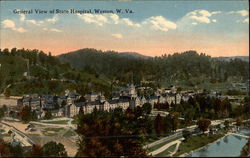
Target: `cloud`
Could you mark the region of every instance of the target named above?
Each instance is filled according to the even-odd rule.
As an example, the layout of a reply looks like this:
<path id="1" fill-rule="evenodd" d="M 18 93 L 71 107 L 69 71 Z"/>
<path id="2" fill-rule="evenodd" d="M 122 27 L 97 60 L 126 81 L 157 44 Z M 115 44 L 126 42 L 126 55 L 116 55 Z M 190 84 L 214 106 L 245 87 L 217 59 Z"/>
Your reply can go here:
<path id="1" fill-rule="evenodd" d="M 93 23 L 100 26 L 104 26 L 102 25 L 109 22 L 108 21 L 106 17 L 102 15 L 85 14 L 84 14 L 77 14 L 78 16 L 79 17 L 87 23 Z"/>
<path id="2" fill-rule="evenodd" d="M 249 23 L 249 18 L 247 18 L 243 20 L 243 23 Z"/>
<path id="3" fill-rule="evenodd" d="M 103 26 L 105 24 L 124 24 L 128 26 L 135 27 L 140 27 L 141 25 L 137 23 L 135 23 L 129 19 L 127 18 L 120 18 L 118 15 L 114 14 L 104 14 L 100 15 L 88 14 L 77 14 L 79 18 L 83 20 L 84 22 L 89 23 L 93 23 L 99 26 Z"/>
<path id="4" fill-rule="evenodd" d="M 221 14 L 223 12 L 219 11 L 218 11 L 211 12 L 211 15 Z"/>
<path id="5" fill-rule="evenodd" d="M 122 39 L 123 37 L 123 35 L 121 34 L 112 34 L 110 35 L 116 38 Z"/>
<path id="6" fill-rule="evenodd" d="M 231 14 L 240 14 L 242 16 L 248 16 L 249 14 L 250 13 L 246 10 L 241 10 L 237 11 L 232 11 L 228 13 Z"/>
<path id="7" fill-rule="evenodd" d="M 10 20 L 7 19 L 7 20 L 2 21 L 2 23 L 5 29 L 6 28 L 11 28 L 11 29 L 15 28 L 15 24 L 14 21 Z"/>
<path id="8" fill-rule="evenodd" d="M 48 28 L 44 27 L 43 30 L 45 31 L 58 32 L 58 33 L 63 31 L 55 28 Z"/>
<path id="9" fill-rule="evenodd" d="M 7 19 L 3 21 L 2 22 L 4 28 L 9 28 L 10 29 L 18 32 L 21 33 L 27 32 L 27 30 L 25 30 L 25 29 L 21 27 L 17 28 L 15 25 L 15 22 L 11 20 Z"/>
<path id="10" fill-rule="evenodd" d="M 114 14 L 104 14 L 100 15 L 90 14 L 77 14 L 77 16 L 85 22 L 88 23 L 96 24 L 98 26 L 102 26 L 106 24 L 113 24 L 115 25 L 120 24 L 124 26 L 128 26 L 136 28 L 139 28 L 143 26 L 147 27 L 147 26 L 154 30 L 167 31 L 170 29 L 176 29 L 177 27 L 177 25 L 173 22 L 164 18 L 163 16 L 153 16 L 146 19 L 138 23 L 139 22 L 135 22 L 128 18 L 120 18 L 118 15 Z"/>
<path id="11" fill-rule="evenodd" d="M 152 17 L 151 17 L 147 19 L 143 22 L 141 23 L 143 24 L 150 25 L 151 28 L 155 30 L 168 31 L 170 29 L 176 29 L 177 27 L 177 25 L 173 22 L 168 20 L 161 16 L 154 16 Z"/>
<path id="12" fill-rule="evenodd" d="M 59 20 L 58 16 L 57 15 L 53 16 L 55 17 L 49 18 L 45 21 L 49 22 L 54 23 Z"/>
<path id="13" fill-rule="evenodd" d="M 23 33 L 28 31 L 21 27 L 17 28 L 15 30 L 20 33 Z"/>
<path id="14" fill-rule="evenodd" d="M 216 23 L 218 21 L 216 19 L 212 19 L 212 22 Z"/>
<path id="15" fill-rule="evenodd" d="M 192 22 L 192 25 L 197 25 L 197 23 L 196 22 Z"/>
<path id="16" fill-rule="evenodd" d="M 211 16 L 218 14 L 220 14 L 223 12 L 219 11 L 210 12 L 206 10 L 194 10 L 194 11 L 187 13 L 185 17 L 186 17 L 190 19 L 195 20 L 196 22 L 209 24 L 210 23 L 212 22 L 210 21 L 214 22 L 218 21 L 215 19 L 211 20 L 211 18 L 210 20 Z"/>
<path id="17" fill-rule="evenodd" d="M 63 31 L 58 29 L 52 28 L 51 27 L 50 31 L 55 32 L 61 32 Z"/>
<path id="18" fill-rule="evenodd" d="M 124 19 L 120 20 L 129 26 L 137 27 L 141 27 L 141 25 L 137 23 L 132 22 L 131 20 L 127 18 L 122 18 Z"/>
<path id="19" fill-rule="evenodd" d="M 24 14 L 20 14 L 20 21 L 25 21 L 26 18 Z"/>
<path id="20" fill-rule="evenodd" d="M 27 19 L 25 15 L 24 14 L 20 14 L 20 18 L 18 19 L 22 22 L 25 22 L 30 24 L 37 25 L 45 24 L 46 22 L 49 23 L 54 23 L 59 20 L 58 16 L 57 15 L 51 18 L 45 19 L 46 20 L 41 20 Z"/>

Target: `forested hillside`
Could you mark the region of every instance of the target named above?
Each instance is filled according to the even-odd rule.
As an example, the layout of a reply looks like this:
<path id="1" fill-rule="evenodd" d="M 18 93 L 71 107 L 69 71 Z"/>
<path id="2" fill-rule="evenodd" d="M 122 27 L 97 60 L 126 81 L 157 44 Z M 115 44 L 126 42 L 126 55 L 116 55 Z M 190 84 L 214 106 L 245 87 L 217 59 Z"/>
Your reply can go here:
<path id="1" fill-rule="evenodd" d="M 106 79 L 102 79 L 98 76 L 76 70 L 66 63 L 66 64 L 61 63 L 59 59 L 53 56 L 52 57 L 50 52 L 48 55 L 41 51 L 37 50 L 19 49 L 14 48 L 10 50 L 6 49 L 0 51 L 0 94 L 4 92 L 7 96 L 10 95 L 19 95 L 36 93 L 39 94 L 63 94 L 65 89 L 71 89 L 83 94 L 91 90 L 95 90 L 102 91 L 108 93 L 104 90 L 111 86 Z"/>
<path id="2" fill-rule="evenodd" d="M 199 54 L 195 51 L 188 51 L 181 53 L 176 53 L 172 55 L 164 55 L 160 57 L 148 58 L 141 58 L 130 55 L 125 56 L 113 51 L 104 51 L 93 49 L 83 49 L 73 52 L 72 52 L 58 56 L 61 61 L 65 63 L 70 63 L 74 68 L 94 74 L 102 74 L 111 79 L 114 79 L 126 83 L 131 82 L 132 77 L 135 83 L 139 85 L 143 81 L 155 81 L 159 83 L 164 83 L 171 84 L 182 83 L 191 86 L 206 82 L 213 83 L 221 83 L 229 80 L 244 81 L 249 77 L 249 63 L 239 59 L 233 59 L 229 61 L 221 60 L 209 56 L 203 53 Z"/>
<path id="3" fill-rule="evenodd" d="M 176 53 L 172 55 L 164 55 L 160 57 L 148 57 L 134 53 L 120 53 L 112 51 L 104 51 L 93 49 L 84 49 L 61 55 L 56 57 L 38 50 L 18 49 L 14 48 L 10 50 L 6 49 L 0 51 L 0 93 L 4 93 L 7 95 L 20 95 L 33 93 L 44 94 L 62 94 L 65 89 L 70 89 L 75 90 L 79 93 L 84 94 L 90 91 L 96 91 L 103 92 L 108 98 L 112 90 L 126 86 L 132 82 L 138 85 L 149 85 L 154 87 L 158 86 L 165 87 L 173 84 L 181 87 L 186 86 L 192 87 L 207 83 L 213 84 L 237 81 L 238 82 L 245 82 L 249 76 L 249 63 L 238 59 L 234 59 L 229 61 L 219 60 L 203 54 L 199 54 L 194 51 L 189 51 L 181 53 Z"/>

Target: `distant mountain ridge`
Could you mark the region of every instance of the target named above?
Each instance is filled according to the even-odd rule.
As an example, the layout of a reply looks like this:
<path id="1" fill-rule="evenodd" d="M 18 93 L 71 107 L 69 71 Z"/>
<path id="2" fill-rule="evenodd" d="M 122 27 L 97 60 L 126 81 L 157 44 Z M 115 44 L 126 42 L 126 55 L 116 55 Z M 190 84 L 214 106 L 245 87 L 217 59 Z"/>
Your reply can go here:
<path id="1" fill-rule="evenodd" d="M 97 50 L 92 48 L 85 48 L 57 56 L 62 63 L 69 63 L 72 67 L 81 71 L 90 73 L 91 74 L 102 75 L 110 79 L 118 80 L 122 83 L 129 83 L 133 79 L 134 84 L 140 84 L 141 81 L 152 82 L 164 82 L 171 83 L 176 81 L 187 82 L 187 84 L 192 85 L 203 82 L 217 82 L 223 82 L 232 76 L 241 76 L 247 79 L 249 66 L 248 62 L 241 60 L 230 60 L 227 58 L 215 58 L 203 53 L 198 53 L 192 50 L 173 54 L 154 57 L 149 57 L 133 52 L 122 52 Z M 194 82 L 194 77 L 198 80 Z"/>
<path id="2" fill-rule="evenodd" d="M 121 52 L 110 50 L 112 51 L 105 51 L 99 50 L 92 48 L 83 48 L 78 50 L 65 53 L 62 54 L 57 56 L 58 57 L 65 54 L 72 54 L 85 53 L 91 51 L 92 53 L 92 51 L 101 53 L 105 53 L 109 52 L 118 53 L 119 56 L 133 58 L 139 58 L 146 59 L 153 58 L 153 57 L 140 54 L 141 53 L 133 52 Z M 222 61 L 224 60 L 225 61 L 229 61 L 235 59 L 239 59 L 243 61 L 249 62 L 249 56 L 221 56 L 219 57 L 211 57 L 217 59 L 218 59 Z"/>
<path id="3" fill-rule="evenodd" d="M 142 58 L 144 59 L 151 58 L 153 57 L 143 55 L 139 53 L 135 52 L 120 52 L 111 50 L 105 51 L 99 50 L 92 48 L 84 48 L 82 49 L 81 49 L 65 53 L 61 54 L 56 57 L 58 57 L 62 55 L 71 54 L 86 53 L 92 52 L 95 53 L 118 53 L 116 54 L 123 57 L 136 58 Z"/>
<path id="4" fill-rule="evenodd" d="M 119 55 L 129 57 L 142 58 L 146 59 L 147 58 L 151 58 L 153 57 L 143 55 L 139 53 L 133 52 L 120 52 Z"/>
<path id="5" fill-rule="evenodd" d="M 232 56 L 228 57 L 214 57 L 216 58 L 223 61 L 224 60 L 225 61 L 229 61 L 235 59 L 239 59 L 243 61 L 249 62 L 249 56 Z"/>

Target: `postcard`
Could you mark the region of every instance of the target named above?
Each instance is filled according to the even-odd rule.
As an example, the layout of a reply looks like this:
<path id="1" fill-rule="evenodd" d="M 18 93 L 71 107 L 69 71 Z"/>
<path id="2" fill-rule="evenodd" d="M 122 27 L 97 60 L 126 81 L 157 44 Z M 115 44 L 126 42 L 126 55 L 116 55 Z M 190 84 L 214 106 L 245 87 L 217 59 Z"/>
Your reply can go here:
<path id="1" fill-rule="evenodd" d="M 157 0 L 113 0 L 75 1 L 55 0 L 51 1 L 19 0 L 15 1 L 5 0 L 0 2 L 0 128 L 0 157 L 135 157 L 222 157 L 249 156 L 250 142 L 250 111 L 249 88 L 249 1 L 245 0 L 216 1 L 206 0 Z"/>

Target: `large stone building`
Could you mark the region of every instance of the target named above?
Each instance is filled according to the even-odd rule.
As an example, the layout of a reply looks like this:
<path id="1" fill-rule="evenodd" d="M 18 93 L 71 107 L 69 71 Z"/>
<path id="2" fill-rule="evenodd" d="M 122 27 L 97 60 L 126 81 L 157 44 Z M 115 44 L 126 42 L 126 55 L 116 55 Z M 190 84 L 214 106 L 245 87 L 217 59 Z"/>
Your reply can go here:
<path id="1" fill-rule="evenodd" d="M 25 96 L 18 100 L 18 106 L 28 106 L 32 107 L 32 110 L 36 110 L 39 115 L 46 111 L 50 111 L 53 116 L 59 116 L 72 117 L 79 114 L 80 109 L 85 114 L 91 113 L 95 110 L 110 111 L 116 108 L 121 108 L 125 110 L 129 108 L 133 109 L 138 106 L 142 107 L 143 104 L 150 103 L 154 108 L 154 104 L 161 103 L 165 103 L 167 102 L 170 106 L 173 102 L 175 104 L 179 104 L 182 100 L 187 101 L 190 96 L 193 96 L 189 94 L 185 94 L 175 93 L 175 88 L 170 89 L 170 91 L 166 90 L 158 90 L 151 96 L 146 97 L 142 96 L 138 96 L 135 87 L 132 83 L 128 88 L 123 89 L 119 92 L 112 94 L 112 100 L 106 100 L 104 96 L 100 93 L 92 92 L 87 94 L 83 96 L 74 92 L 65 91 L 65 96 L 54 96 L 50 95 L 36 96 Z"/>

